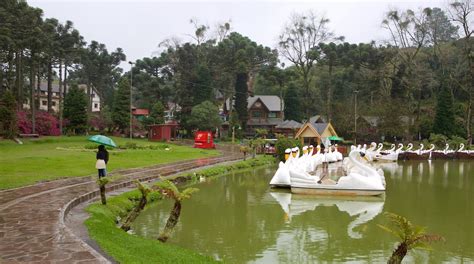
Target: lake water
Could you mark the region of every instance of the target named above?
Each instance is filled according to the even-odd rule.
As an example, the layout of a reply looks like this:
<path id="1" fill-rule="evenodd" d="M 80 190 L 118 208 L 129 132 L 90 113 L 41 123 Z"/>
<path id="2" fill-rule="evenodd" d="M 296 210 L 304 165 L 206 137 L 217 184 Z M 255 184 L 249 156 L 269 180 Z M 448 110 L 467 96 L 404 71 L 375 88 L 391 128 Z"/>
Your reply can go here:
<path id="1" fill-rule="evenodd" d="M 387 188 L 385 197 L 373 199 L 349 199 L 325 197 L 300 196 L 282 191 L 275 191 L 269 188 L 268 184 L 276 168 L 257 169 L 216 178 L 194 186 L 201 190 L 190 199 L 184 202 L 180 222 L 168 242 L 187 248 L 229 263 L 309 263 L 324 262 L 373 263 L 386 262 L 395 246 L 396 239 L 381 229 L 377 224 L 388 224 L 383 212 L 392 212 L 406 217 L 415 224 L 427 227 L 427 232 L 442 235 L 447 241 L 433 244 L 431 251 L 420 250 L 410 251 L 405 260 L 418 263 L 474 263 L 474 161 L 437 161 L 406 161 L 384 166 Z M 160 201 L 147 208 L 134 223 L 133 228 L 138 235 L 155 239 L 166 222 L 172 203 L 168 201 Z"/>

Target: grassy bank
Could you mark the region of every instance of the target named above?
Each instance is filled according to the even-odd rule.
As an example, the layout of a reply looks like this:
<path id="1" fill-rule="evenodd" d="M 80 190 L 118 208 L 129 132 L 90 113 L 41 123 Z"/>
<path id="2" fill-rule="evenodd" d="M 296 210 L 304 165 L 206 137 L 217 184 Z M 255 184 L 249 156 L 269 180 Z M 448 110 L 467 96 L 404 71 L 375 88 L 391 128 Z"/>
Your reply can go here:
<path id="1" fill-rule="evenodd" d="M 85 176 L 95 174 L 95 149 L 96 145 L 87 141 L 87 137 L 83 136 L 73 137 L 44 137 L 40 139 L 23 140 L 24 144 L 20 145 L 8 140 L 0 140 L 0 190 L 33 184 L 40 181 L 50 180 L 67 177 Z M 115 149 L 110 151 L 110 161 L 108 167 L 108 172 L 120 169 L 140 167 L 210 156 L 219 155 L 216 150 L 205 150 L 188 147 L 137 139 L 133 140 L 113 137 L 114 141 L 119 145 L 130 147 L 126 149 Z"/>
<path id="2" fill-rule="evenodd" d="M 93 204 L 87 207 L 86 211 L 90 213 L 90 217 L 85 223 L 88 229 L 90 237 L 95 240 L 105 252 L 121 263 L 214 263 L 217 262 L 210 257 L 201 255 L 195 252 L 175 246 L 171 244 L 164 244 L 158 241 L 127 234 L 117 227 L 116 222 L 117 217 L 124 218 L 133 207 L 133 201 L 139 197 L 139 192 L 136 190 L 110 198 L 105 206 L 98 203 Z M 272 164 L 274 163 L 274 158 L 270 157 L 259 157 L 259 158 L 235 163 L 228 165 L 220 165 L 190 173 L 181 173 L 178 177 L 185 177 L 190 180 L 196 180 L 198 176 L 209 177 L 213 177 L 234 171 Z M 162 198 L 155 193 L 150 199 L 155 200 Z"/>

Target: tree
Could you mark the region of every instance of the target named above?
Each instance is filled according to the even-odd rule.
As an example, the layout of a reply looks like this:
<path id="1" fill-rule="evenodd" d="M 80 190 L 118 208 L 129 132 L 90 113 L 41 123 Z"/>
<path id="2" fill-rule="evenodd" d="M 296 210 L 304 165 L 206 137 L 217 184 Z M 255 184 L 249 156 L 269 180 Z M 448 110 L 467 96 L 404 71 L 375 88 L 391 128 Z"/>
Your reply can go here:
<path id="1" fill-rule="evenodd" d="M 465 0 L 459 1 L 455 0 L 450 3 L 450 8 L 449 12 L 452 20 L 461 26 L 463 36 L 462 40 L 463 46 L 464 59 L 466 62 L 468 70 L 468 74 L 466 74 L 461 87 L 467 94 L 468 100 L 467 113 L 465 118 L 467 139 L 469 145 L 472 145 L 472 121 L 473 117 L 472 110 L 474 103 L 474 57 L 473 55 L 474 45 L 472 40 L 473 30 L 469 28 L 472 24 L 472 15 L 474 12 L 473 4 L 471 0 Z"/>
<path id="2" fill-rule="evenodd" d="M 236 112 L 238 116 L 238 119 L 243 130 L 245 131 L 248 118 L 248 96 L 247 91 L 248 93 L 247 82 L 247 73 L 238 73 L 236 78 L 235 89 L 235 101 L 234 105 Z"/>
<path id="3" fill-rule="evenodd" d="M 161 101 L 157 101 L 153 106 L 150 113 L 150 116 L 153 120 L 154 124 L 162 124 L 165 122 L 164 117 L 164 111 L 165 109 Z"/>
<path id="4" fill-rule="evenodd" d="M 158 101 L 166 102 L 172 99 L 172 92 L 168 84 L 172 78 L 172 73 L 168 67 L 167 58 L 168 54 L 165 52 L 158 57 L 147 58 L 147 57 L 137 60 L 131 70 L 133 72 L 134 96 L 134 104 L 142 108 L 152 109 L 154 103 Z"/>
<path id="5" fill-rule="evenodd" d="M 196 128 L 200 130 L 213 130 L 218 127 L 219 127 L 222 121 L 219 115 L 219 111 L 218 107 L 209 101 L 205 101 L 192 108 L 191 117 L 190 115 L 189 123 Z"/>
<path id="6" fill-rule="evenodd" d="M 1 124 L 0 129 L 1 134 L 6 138 L 11 138 L 15 137 L 17 129 L 16 108 L 16 103 L 15 96 L 8 90 L 3 93 L 0 102 L 0 120 Z"/>
<path id="7" fill-rule="evenodd" d="M 122 77 L 118 85 L 118 89 L 114 98 L 113 106 L 112 111 L 112 119 L 116 128 L 118 128 L 124 134 L 126 129 L 129 125 L 130 119 L 130 84 L 128 78 Z"/>
<path id="8" fill-rule="evenodd" d="M 141 195 L 139 200 L 138 202 L 130 212 L 127 217 L 125 221 L 121 226 L 121 229 L 125 231 L 129 231 L 132 223 L 137 218 L 140 213 L 145 207 L 147 205 L 148 201 L 147 197 L 152 191 L 152 189 L 146 185 L 137 180 L 135 180 L 135 184 L 137 185 L 137 189 L 139 190 Z"/>
<path id="9" fill-rule="evenodd" d="M 418 248 L 423 249 L 429 249 L 429 243 L 440 241 L 444 241 L 444 238 L 438 235 L 434 234 L 427 234 L 424 227 L 414 225 L 404 217 L 391 213 L 385 213 L 395 228 L 391 228 L 383 225 L 377 225 L 385 231 L 393 235 L 401 240 L 392 254 L 388 262 L 390 264 L 400 264 L 404 257 L 405 257 L 409 250 Z"/>
<path id="10" fill-rule="evenodd" d="M 80 55 L 81 67 L 70 77 L 77 79 L 77 81 L 87 84 L 88 112 L 91 112 L 92 95 L 92 89 L 95 89 L 98 95 L 104 103 L 105 105 L 109 105 L 113 102 L 108 101 L 107 99 L 112 97 L 114 90 L 114 85 L 120 78 L 122 71 L 118 66 L 121 62 L 126 60 L 126 57 L 121 48 L 117 48 L 114 52 L 109 53 L 105 45 L 96 41 L 91 41 L 91 43 L 85 48 L 81 50 Z"/>
<path id="11" fill-rule="evenodd" d="M 171 234 L 171 233 L 178 222 L 181 213 L 182 201 L 190 198 L 192 194 L 200 190 L 196 188 L 187 188 L 181 191 L 180 192 L 174 183 L 168 180 L 163 179 L 155 185 L 161 192 L 165 197 L 174 200 L 174 205 L 171 211 L 168 219 L 164 229 L 158 238 L 162 242 L 166 242 Z"/>
<path id="12" fill-rule="evenodd" d="M 223 93 L 231 96 L 235 94 L 235 100 L 234 105 L 238 113 L 238 117 L 242 127 L 242 129 L 245 129 L 247 120 L 247 98 L 250 92 L 252 95 L 253 83 L 253 77 L 261 68 L 266 66 L 275 65 L 277 60 L 277 56 L 276 51 L 270 49 L 270 48 L 259 45 L 247 37 L 243 36 L 236 32 L 232 32 L 229 36 L 218 44 L 217 53 L 220 59 L 219 67 L 220 66 L 222 70 L 229 72 L 233 75 L 234 85 L 233 93 Z"/>
<path id="13" fill-rule="evenodd" d="M 77 85 L 73 85 L 65 99 L 64 106 L 64 117 L 69 121 L 68 125 L 68 129 L 74 132 L 74 134 L 82 132 L 86 130 L 87 126 L 87 100 L 83 91 L 78 88 Z"/>
<path id="14" fill-rule="evenodd" d="M 213 101 L 215 100 L 212 86 L 212 78 L 211 73 L 207 66 L 202 64 L 201 64 L 197 66 L 196 73 L 196 85 L 194 97 L 194 105 L 196 105 L 201 103 L 205 101 Z"/>
<path id="15" fill-rule="evenodd" d="M 313 93 L 314 91 L 312 82 L 315 75 L 311 74 L 319 55 L 315 48 L 319 43 L 324 42 L 333 37 L 333 33 L 328 28 L 329 19 L 323 16 L 320 16 L 311 11 L 306 14 L 293 14 L 288 22 L 285 26 L 282 33 L 279 37 L 279 50 L 281 55 L 288 60 L 293 63 L 301 76 L 303 80 L 303 97 L 305 98 L 302 102 L 305 118 L 310 118 L 310 107 L 314 99 Z"/>
<path id="16" fill-rule="evenodd" d="M 106 186 L 110 181 L 108 177 L 102 177 L 97 180 L 97 184 L 99 185 L 99 188 L 101 200 L 102 205 L 106 205 L 107 202 L 106 197 Z"/>
<path id="17" fill-rule="evenodd" d="M 285 95 L 284 100 L 285 105 L 284 110 L 285 119 L 290 120 L 300 121 L 302 120 L 302 116 L 300 100 L 298 100 L 298 95 L 296 91 L 296 87 L 293 82 L 288 87 Z"/>
<path id="18" fill-rule="evenodd" d="M 447 136 L 453 136 L 456 130 L 455 127 L 453 107 L 453 98 L 451 93 L 448 89 L 446 82 L 443 82 L 437 100 L 436 114 L 435 116 L 433 128 L 433 133 L 446 135 Z"/>

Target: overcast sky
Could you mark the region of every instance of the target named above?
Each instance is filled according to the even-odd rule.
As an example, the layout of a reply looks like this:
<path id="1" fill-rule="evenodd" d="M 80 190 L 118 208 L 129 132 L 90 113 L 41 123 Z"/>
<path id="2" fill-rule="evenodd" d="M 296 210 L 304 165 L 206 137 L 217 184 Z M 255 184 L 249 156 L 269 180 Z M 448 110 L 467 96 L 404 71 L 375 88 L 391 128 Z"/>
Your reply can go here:
<path id="1" fill-rule="evenodd" d="M 95 40 L 105 44 L 110 52 L 120 46 L 127 56 L 127 62 L 150 56 L 158 50 L 158 44 L 166 38 L 177 37 L 185 41 L 191 40 L 187 34 L 192 34 L 193 26 L 188 22 L 192 18 L 196 18 L 202 23 L 213 27 L 216 23 L 231 20 L 232 29 L 263 45 L 275 48 L 278 36 L 291 13 L 312 10 L 325 15 L 331 20 L 329 26 L 337 36 L 346 36 L 346 41 L 354 43 L 376 41 L 381 42 L 387 38 L 386 32 L 381 26 L 381 22 L 385 13 L 391 8 L 408 9 L 417 9 L 421 7 L 439 7 L 444 8 L 448 5 L 446 0 L 395 1 L 377 0 L 366 1 L 343 0 L 281 1 L 174 1 L 142 0 L 143 1 L 105 0 L 28 0 L 29 5 L 42 8 L 46 17 L 53 17 L 62 22 L 70 19 L 88 42 Z M 128 68 L 126 63 L 122 63 L 122 68 Z"/>

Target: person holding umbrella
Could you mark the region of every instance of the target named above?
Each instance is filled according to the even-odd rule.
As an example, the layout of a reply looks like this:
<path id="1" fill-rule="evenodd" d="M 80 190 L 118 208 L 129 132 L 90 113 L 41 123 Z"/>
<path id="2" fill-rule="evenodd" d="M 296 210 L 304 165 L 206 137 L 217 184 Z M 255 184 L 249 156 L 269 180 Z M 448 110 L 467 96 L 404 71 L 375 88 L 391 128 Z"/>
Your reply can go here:
<path id="1" fill-rule="evenodd" d="M 98 173 L 99 179 L 106 176 L 106 166 L 108 162 L 109 158 L 109 155 L 104 145 L 106 145 L 112 147 L 118 147 L 112 139 L 102 135 L 96 135 L 88 138 L 88 140 L 96 143 L 100 144 L 98 147 L 98 151 L 96 155 L 96 169 L 98 169 Z"/>
<path id="2" fill-rule="evenodd" d="M 109 159 L 109 155 L 107 150 L 106 150 L 104 145 L 99 145 L 98 147 L 98 151 L 96 155 L 96 169 L 98 169 L 98 173 L 99 179 L 106 176 L 106 165 Z"/>

